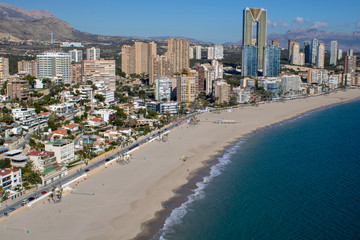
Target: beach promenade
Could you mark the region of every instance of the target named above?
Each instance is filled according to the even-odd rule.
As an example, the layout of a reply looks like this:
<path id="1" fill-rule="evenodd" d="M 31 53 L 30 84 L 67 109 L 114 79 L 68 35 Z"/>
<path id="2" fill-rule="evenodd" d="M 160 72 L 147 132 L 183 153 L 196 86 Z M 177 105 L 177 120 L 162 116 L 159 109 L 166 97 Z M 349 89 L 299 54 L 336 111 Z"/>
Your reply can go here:
<path id="1" fill-rule="evenodd" d="M 143 230 L 142 224 L 155 217 L 155 213 L 163 208 L 162 203 L 174 196 L 173 190 L 185 184 L 194 171 L 204 166 L 205 162 L 212 159 L 228 145 L 247 134 L 268 125 L 297 116 L 302 113 L 322 107 L 354 99 L 360 97 L 360 89 L 353 89 L 345 92 L 341 91 L 327 95 L 293 100 L 283 102 L 261 104 L 257 106 L 249 106 L 218 113 L 206 113 L 196 116 L 200 121 L 194 124 L 183 124 L 172 130 L 164 141 L 154 141 L 133 152 L 130 164 L 122 165 L 115 163 L 86 179 L 76 186 L 73 192 L 65 194 L 62 201 L 56 204 L 46 201 L 7 219 L 0 223 L 0 239 L 31 239 L 35 240 L 50 239 L 85 239 L 89 240 L 102 239 L 131 239 L 135 237 Z M 227 122 L 219 125 L 218 121 Z"/>

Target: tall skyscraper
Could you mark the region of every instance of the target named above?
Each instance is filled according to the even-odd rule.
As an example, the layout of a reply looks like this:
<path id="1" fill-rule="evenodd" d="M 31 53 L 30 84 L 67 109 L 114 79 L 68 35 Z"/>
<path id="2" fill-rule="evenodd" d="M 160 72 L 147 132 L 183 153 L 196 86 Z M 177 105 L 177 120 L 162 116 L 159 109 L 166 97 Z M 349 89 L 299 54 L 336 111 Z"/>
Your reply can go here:
<path id="1" fill-rule="evenodd" d="M 348 49 L 347 54 L 349 56 L 353 56 L 353 49 Z"/>
<path id="2" fill-rule="evenodd" d="M 0 80 L 5 78 L 9 76 L 9 60 L 8 58 L 0 57 Z"/>
<path id="3" fill-rule="evenodd" d="M 288 58 L 289 62 L 292 62 L 292 56 L 293 50 L 293 46 L 296 41 L 297 40 L 288 40 Z"/>
<path id="4" fill-rule="evenodd" d="M 324 43 L 320 43 L 318 47 L 317 56 L 316 67 L 319 68 L 324 68 L 325 51 L 325 47 Z"/>
<path id="5" fill-rule="evenodd" d="M 196 59 L 201 59 L 202 47 L 203 46 L 195 46 L 196 54 Z"/>
<path id="6" fill-rule="evenodd" d="M 293 43 L 292 44 L 292 49 L 291 60 L 291 64 L 296 65 L 300 65 L 300 47 L 299 43 L 295 42 Z"/>
<path id="7" fill-rule="evenodd" d="M 337 63 L 337 41 L 331 41 L 331 50 L 330 61 L 330 65 L 336 65 Z"/>
<path id="8" fill-rule="evenodd" d="M 69 53 L 55 52 L 45 52 L 45 53 L 38 55 L 37 54 L 38 71 L 37 75 L 39 79 L 49 78 L 53 78 L 56 77 L 60 79 L 62 79 L 62 83 L 67 84 L 71 84 L 71 56 Z"/>
<path id="9" fill-rule="evenodd" d="M 81 62 L 83 59 L 83 55 L 82 50 L 79 50 L 75 49 L 70 51 L 69 52 L 71 56 L 71 62 L 74 63 L 76 62 L 77 63 Z"/>
<path id="10" fill-rule="evenodd" d="M 257 76 L 258 72 L 258 48 L 257 46 L 247 45 L 248 46 L 244 46 L 242 50 L 242 75 L 245 76 Z"/>
<path id="11" fill-rule="evenodd" d="M 129 45 L 124 45 L 122 46 L 121 55 L 122 59 L 121 66 L 121 70 L 127 74 L 125 75 L 131 75 L 129 74 L 135 73 L 135 48 Z"/>
<path id="12" fill-rule="evenodd" d="M 189 59 L 194 59 L 194 47 L 190 47 L 189 50 Z"/>
<path id="13" fill-rule="evenodd" d="M 21 75 L 30 75 L 36 77 L 37 77 L 37 62 L 34 60 L 29 61 L 21 60 L 23 61 L 18 61 L 18 74 Z"/>
<path id="14" fill-rule="evenodd" d="M 135 42 L 134 46 L 124 45 L 122 48 L 122 71 L 129 75 L 134 73 L 139 74 L 144 74 L 142 73 L 148 74 L 152 66 L 152 57 L 157 55 L 157 46 L 155 42 L 146 43 L 142 42 Z"/>
<path id="15" fill-rule="evenodd" d="M 311 62 L 312 64 L 316 64 L 317 54 L 318 48 L 319 42 L 318 44 L 318 39 L 314 38 L 312 41 L 311 50 Z"/>
<path id="16" fill-rule="evenodd" d="M 168 41 L 168 49 L 167 54 L 169 55 L 173 55 L 174 57 L 174 69 L 175 73 L 183 71 L 185 69 L 186 71 L 189 67 L 189 40 L 183 39 L 169 38 Z"/>
<path id="17" fill-rule="evenodd" d="M 193 76 L 178 76 L 177 79 L 177 102 L 193 102 L 197 96 L 198 94 L 198 88 L 197 83 L 198 85 L 197 77 Z"/>
<path id="18" fill-rule="evenodd" d="M 207 52 L 207 59 L 214 59 L 214 47 L 208 47 Z"/>
<path id="19" fill-rule="evenodd" d="M 299 64 L 300 66 L 304 66 L 305 64 L 305 53 L 304 52 L 300 52 L 299 55 Z"/>
<path id="20" fill-rule="evenodd" d="M 166 98 L 166 101 L 170 101 L 171 99 L 172 92 L 173 88 L 172 85 L 173 79 L 166 77 L 157 77 L 155 81 L 155 100 L 159 102 L 164 101 L 162 100 Z"/>
<path id="21" fill-rule="evenodd" d="M 93 47 L 88 49 L 87 50 L 87 60 L 99 60 L 100 58 L 100 49 L 98 48 Z"/>
<path id="22" fill-rule="evenodd" d="M 266 44 L 267 19 L 267 11 L 262 8 L 247 8 L 243 10 L 243 47 L 254 45 L 252 44 L 253 30 L 253 23 L 255 23 L 257 28 L 256 41 L 256 46 L 258 50 L 257 64 L 259 69 L 263 69 L 263 54 L 264 48 Z"/>
<path id="23" fill-rule="evenodd" d="M 215 45 L 214 48 L 214 59 L 219 60 L 223 59 L 223 54 L 224 48 L 223 50 L 223 45 Z"/>
<path id="24" fill-rule="evenodd" d="M 82 70 L 83 68 L 83 77 L 86 81 L 89 80 L 93 82 L 94 83 L 104 83 L 110 91 L 115 91 L 116 87 L 115 86 L 115 60 L 106 60 L 100 59 L 102 60 L 84 60 Z"/>
<path id="25" fill-rule="evenodd" d="M 263 72 L 263 76 L 278 76 L 280 73 L 280 51 L 281 53 L 280 47 L 272 45 L 273 46 L 266 46 L 264 49 L 264 55 Z"/>
<path id="26" fill-rule="evenodd" d="M 304 49 L 305 59 L 305 63 L 309 63 L 310 65 L 311 61 L 311 45 L 309 41 L 305 41 L 304 44 Z"/>
<path id="27" fill-rule="evenodd" d="M 344 61 L 344 65 L 345 83 L 347 85 L 354 85 L 355 81 L 356 73 L 356 63 L 357 59 L 356 56 L 350 55 L 346 55 Z"/>
<path id="28" fill-rule="evenodd" d="M 338 49 L 338 60 L 340 60 L 343 56 L 343 50 L 342 49 Z"/>

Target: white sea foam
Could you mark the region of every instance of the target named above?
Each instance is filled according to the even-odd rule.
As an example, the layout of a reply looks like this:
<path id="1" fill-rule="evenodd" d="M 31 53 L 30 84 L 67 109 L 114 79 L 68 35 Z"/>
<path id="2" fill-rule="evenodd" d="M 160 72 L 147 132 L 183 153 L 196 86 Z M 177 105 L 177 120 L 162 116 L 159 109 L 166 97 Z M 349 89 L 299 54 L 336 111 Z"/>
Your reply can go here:
<path id="1" fill-rule="evenodd" d="M 177 208 L 172 211 L 170 215 L 165 221 L 163 228 L 159 231 L 161 235 L 159 239 L 162 240 L 166 240 L 164 234 L 172 232 L 172 227 L 176 225 L 181 223 L 183 218 L 190 209 L 192 203 L 205 197 L 204 190 L 207 186 L 213 179 L 221 174 L 225 167 L 227 165 L 231 162 L 230 158 L 236 151 L 245 140 L 246 139 L 242 139 L 230 148 L 226 150 L 222 156 L 218 158 L 218 163 L 210 168 L 210 172 L 208 176 L 203 177 L 202 181 L 196 183 L 197 188 L 193 190 L 194 193 L 188 196 L 187 201 L 183 203 Z"/>

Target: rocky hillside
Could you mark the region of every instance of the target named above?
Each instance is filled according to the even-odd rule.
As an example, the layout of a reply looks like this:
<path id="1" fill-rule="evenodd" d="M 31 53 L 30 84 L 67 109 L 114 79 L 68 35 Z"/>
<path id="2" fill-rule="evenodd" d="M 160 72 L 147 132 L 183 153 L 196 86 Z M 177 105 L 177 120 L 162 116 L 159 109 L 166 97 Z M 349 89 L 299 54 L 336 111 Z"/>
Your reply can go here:
<path id="1" fill-rule="evenodd" d="M 46 10 L 37 10 L 39 9 L 32 10 L 28 10 L 8 4 L 2 3 L 0 3 L 0 20 L 13 21 L 32 21 L 44 18 L 56 18 L 56 16 L 50 12 Z"/>

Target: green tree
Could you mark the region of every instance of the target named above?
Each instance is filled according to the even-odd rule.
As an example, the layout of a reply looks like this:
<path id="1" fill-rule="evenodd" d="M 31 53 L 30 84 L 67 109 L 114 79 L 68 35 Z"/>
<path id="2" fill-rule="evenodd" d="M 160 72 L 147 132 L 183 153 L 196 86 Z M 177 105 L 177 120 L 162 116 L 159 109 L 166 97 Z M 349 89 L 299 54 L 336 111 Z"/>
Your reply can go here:
<path id="1" fill-rule="evenodd" d="M 97 94 L 93 97 L 96 99 L 100 101 L 100 102 L 104 102 L 105 101 L 105 97 L 104 96 L 100 94 Z"/>

